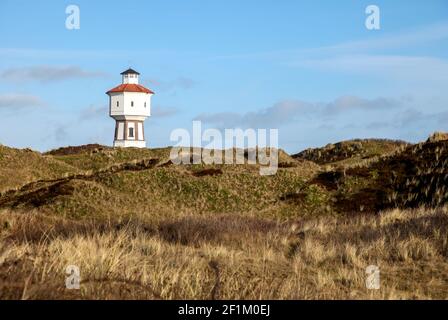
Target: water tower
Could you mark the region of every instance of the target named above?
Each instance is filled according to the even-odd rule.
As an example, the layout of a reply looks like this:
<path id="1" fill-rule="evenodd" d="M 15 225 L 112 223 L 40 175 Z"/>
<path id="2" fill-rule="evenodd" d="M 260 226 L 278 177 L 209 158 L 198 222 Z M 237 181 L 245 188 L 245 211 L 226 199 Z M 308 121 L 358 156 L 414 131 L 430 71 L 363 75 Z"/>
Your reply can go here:
<path id="1" fill-rule="evenodd" d="M 109 115 L 116 121 L 113 147 L 137 147 L 142 148 L 146 147 L 146 143 L 144 133 L 144 120 L 151 115 L 151 96 L 155 93 L 139 84 L 139 73 L 131 68 L 121 73 L 123 83 L 105 93 L 109 95 Z"/>

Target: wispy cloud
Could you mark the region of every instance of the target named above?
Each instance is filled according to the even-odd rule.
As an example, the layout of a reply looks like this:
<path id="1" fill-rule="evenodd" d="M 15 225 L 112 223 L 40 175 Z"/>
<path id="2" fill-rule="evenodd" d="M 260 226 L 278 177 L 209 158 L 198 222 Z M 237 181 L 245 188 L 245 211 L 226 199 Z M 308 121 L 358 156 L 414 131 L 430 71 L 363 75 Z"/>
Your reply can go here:
<path id="1" fill-rule="evenodd" d="M 106 58 L 114 61 L 121 60 L 128 60 L 130 56 L 144 59 L 149 57 L 168 56 L 178 57 L 181 56 L 185 57 L 186 55 L 191 56 L 196 55 L 196 52 L 192 51 L 193 52 L 174 50 L 156 50 L 152 49 L 148 50 L 137 50 L 133 48 L 129 50 L 117 49 L 52 49 L 30 48 L 26 48 L 0 47 L 0 58 L 15 58 L 30 60 L 38 60 L 47 59 L 64 61 L 76 59 L 77 60 L 89 60 L 87 61 L 97 60 L 104 61 Z"/>
<path id="2" fill-rule="evenodd" d="M 442 21 L 442 22 L 401 31 L 391 34 L 374 37 L 367 39 L 348 41 L 318 47 L 285 49 L 281 50 L 242 53 L 236 54 L 232 54 L 214 57 L 212 60 L 219 59 L 261 59 L 276 60 L 288 63 L 295 60 L 302 58 L 318 56 L 347 55 L 353 55 L 365 53 L 367 52 L 371 54 L 373 50 L 396 49 L 401 49 L 412 46 L 424 44 L 445 39 L 448 39 L 448 21 Z"/>
<path id="3" fill-rule="evenodd" d="M 77 78 L 89 78 L 102 77 L 106 75 L 106 73 L 95 71 L 87 71 L 77 66 L 58 66 L 41 65 L 37 66 L 32 66 L 16 68 L 9 68 L 0 73 L 0 79 L 8 81 L 20 82 L 29 81 L 48 82 L 52 82 Z"/>
<path id="4" fill-rule="evenodd" d="M 420 90 L 430 92 L 437 92 L 448 80 L 448 60 L 443 56 L 439 56 L 429 53 L 420 55 L 403 53 L 404 48 L 424 47 L 448 39 L 448 20 L 435 24 L 422 26 L 384 35 L 380 34 L 374 35 L 370 34 L 364 39 L 342 42 L 318 47 L 302 48 L 229 55 L 217 57 L 213 59 L 245 59 L 253 61 L 260 60 L 291 67 L 329 73 L 348 75 L 360 75 L 376 79 L 393 80 L 396 87 L 401 85 L 406 91 L 412 86 L 413 90 Z"/>
<path id="5" fill-rule="evenodd" d="M 354 96 L 343 96 L 336 99 L 332 102 L 329 102 L 322 105 L 322 109 L 325 114 L 333 114 L 356 110 L 361 111 L 370 111 L 379 110 L 390 109 L 398 107 L 402 105 L 402 101 L 403 100 L 399 99 L 380 97 L 373 99 L 367 99 Z"/>
<path id="6" fill-rule="evenodd" d="M 20 109 L 32 107 L 37 107 L 45 105 L 44 101 L 39 97 L 34 95 L 22 94 L 4 94 L 0 96 L 0 109 Z"/>
<path id="7" fill-rule="evenodd" d="M 309 102 L 298 100 L 284 100 L 276 103 L 270 107 L 256 111 L 244 113 L 227 112 L 215 113 L 204 113 L 197 116 L 194 120 L 199 120 L 204 122 L 213 124 L 221 128 L 238 126 L 247 127 L 276 127 L 302 119 L 313 117 L 320 119 L 326 119 L 337 116 L 337 115 L 354 111 L 371 111 L 389 109 L 400 107 L 402 103 L 401 99 L 396 99 L 380 97 L 375 99 L 366 99 L 354 96 L 343 96 L 329 102 Z"/>
<path id="8" fill-rule="evenodd" d="M 359 123 L 353 126 L 354 129 L 365 128 L 370 130 L 387 129 L 398 129 L 400 130 L 413 128 L 419 131 L 423 129 L 429 129 L 433 131 L 438 130 L 438 128 L 442 128 L 444 130 L 448 129 L 448 111 L 436 112 L 423 112 L 414 108 L 406 108 L 408 109 L 401 110 L 391 117 L 380 120 L 369 122 L 365 124 Z"/>
<path id="9" fill-rule="evenodd" d="M 316 59 L 305 59 L 299 60 L 291 64 L 296 67 L 311 68 L 327 71 L 337 71 L 349 73 L 376 75 L 385 75 L 396 78 L 405 78 L 417 80 L 419 79 L 448 80 L 448 61 L 443 59 L 428 57 L 402 56 L 396 55 L 358 55 L 352 56 L 338 56 Z"/>
<path id="10" fill-rule="evenodd" d="M 231 112 L 211 113 L 204 113 L 197 116 L 194 120 L 198 120 L 216 125 L 221 128 L 228 127 L 242 126 L 255 127 L 265 127 L 276 126 L 293 121 L 300 115 L 304 115 L 315 111 L 312 104 L 303 101 L 295 100 L 283 100 L 270 107 L 262 109 L 257 111 L 244 113 L 243 114 Z"/>
<path id="11" fill-rule="evenodd" d="M 100 117 L 106 119 L 108 114 L 108 106 L 106 105 L 98 106 L 90 105 L 90 106 L 82 110 L 81 111 L 80 116 L 80 120 L 88 120 L 98 118 Z"/>
<path id="12" fill-rule="evenodd" d="M 434 123 L 438 125 L 444 124 L 448 129 L 448 111 L 436 112 L 423 112 L 419 110 L 413 108 L 409 108 L 397 114 L 392 124 L 403 128 L 410 126 L 426 126 L 430 123 Z"/>
<path id="13" fill-rule="evenodd" d="M 351 52 L 362 52 L 367 50 L 369 51 L 377 49 L 387 49 L 402 48 L 441 40 L 448 39 L 448 21 L 444 21 L 442 22 L 401 31 L 392 34 L 380 36 L 366 40 L 349 41 L 333 45 L 309 49 L 311 51 L 318 52 L 326 52 L 337 53 L 350 51 Z"/>

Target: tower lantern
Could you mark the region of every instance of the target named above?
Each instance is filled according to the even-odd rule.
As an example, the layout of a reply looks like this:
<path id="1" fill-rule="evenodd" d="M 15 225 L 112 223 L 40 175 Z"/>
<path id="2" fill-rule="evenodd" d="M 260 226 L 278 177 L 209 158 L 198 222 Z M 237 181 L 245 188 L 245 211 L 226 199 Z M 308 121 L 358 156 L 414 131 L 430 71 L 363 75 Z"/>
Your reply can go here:
<path id="1" fill-rule="evenodd" d="M 129 69 L 121 73 L 122 77 L 122 83 L 125 84 L 138 84 L 138 80 L 140 73 L 130 68 Z"/>
<path id="2" fill-rule="evenodd" d="M 123 83 L 105 93 L 109 95 L 109 115 L 116 121 L 113 147 L 137 147 L 142 148 L 146 147 L 146 143 L 144 135 L 144 120 L 150 116 L 151 104 L 151 96 L 155 93 L 139 84 L 139 73 L 131 68 L 121 73 Z"/>

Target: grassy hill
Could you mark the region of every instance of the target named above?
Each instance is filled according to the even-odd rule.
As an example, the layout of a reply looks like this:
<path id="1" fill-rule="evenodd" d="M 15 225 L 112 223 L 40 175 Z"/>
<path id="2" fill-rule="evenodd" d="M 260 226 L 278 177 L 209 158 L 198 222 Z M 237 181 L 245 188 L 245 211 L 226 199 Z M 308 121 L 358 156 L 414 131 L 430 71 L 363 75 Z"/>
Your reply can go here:
<path id="1" fill-rule="evenodd" d="M 72 174 L 80 171 L 78 169 L 53 157 L 42 155 L 41 153 L 33 151 L 29 149 L 15 149 L 0 145 L 0 192 L 25 185 L 26 184 L 41 179 L 50 179 L 62 177 L 66 174 Z"/>
<path id="2" fill-rule="evenodd" d="M 403 141 L 380 139 L 356 139 L 354 140 L 344 141 L 332 144 L 329 144 L 321 148 L 310 148 L 292 156 L 293 158 L 310 160 L 321 165 L 327 164 L 336 165 L 343 165 L 355 163 L 365 159 L 370 159 L 387 154 L 410 144 Z"/>
<path id="3" fill-rule="evenodd" d="M 67 147 L 43 153 L 0 146 L 0 258 L 1 298 L 271 298 L 448 298 L 448 213 L 448 136 L 439 133 L 422 143 L 414 145 L 399 141 L 379 140 L 353 140 L 307 150 L 292 156 L 280 150 L 279 170 L 274 176 L 260 176 L 257 165 L 174 165 L 169 160 L 170 149 L 116 149 L 99 145 Z M 364 268 L 370 264 L 380 265 L 383 277 L 381 291 L 368 291 L 364 285 Z M 83 275 L 82 290 L 65 290 L 64 269 L 67 264 L 79 265 Z"/>

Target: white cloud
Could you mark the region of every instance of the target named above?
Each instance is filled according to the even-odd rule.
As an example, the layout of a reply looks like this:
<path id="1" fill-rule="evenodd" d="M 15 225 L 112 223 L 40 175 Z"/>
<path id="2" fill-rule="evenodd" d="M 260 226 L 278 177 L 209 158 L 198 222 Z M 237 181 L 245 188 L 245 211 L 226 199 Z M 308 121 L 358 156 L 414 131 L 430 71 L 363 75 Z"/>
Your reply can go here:
<path id="1" fill-rule="evenodd" d="M 80 120 L 88 120 L 97 118 L 102 117 L 100 118 L 106 119 L 107 116 L 109 112 L 108 107 L 107 105 L 98 106 L 90 105 L 90 106 L 82 110 L 80 116 Z"/>
<path id="2" fill-rule="evenodd" d="M 277 126 L 294 120 L 298 116 L 315 111 L 312 104 L 297 100 L 283 100 L 270 107 L 257 111 L 244 113 L 242 114 L 232 112 L 210 113 L 199 114 L 194 120 L 198 120 L 214 124 L 222 128 L 226 127 L 228 128 L 237 126 L 260 127 L 264 127 Z"/>
<path id="3" fill-rule="evenodd" d="M 16 68 L 9 68 L 0 73 L 0 79 L 8 81 L 20 82 L 27 81 L 31 81 L 50 82 L 63 80 L 77 78 L 83 78 L 102 77 L 106 75 L 104 72 L 87 71 L 77 66 L 58 66 L 40 65 L 38 66 L 32 66 Z"/>
<path id="4" fill-rule="evenodd" d="M 228 128 L 241 126 L 246 127 L 260 128 L 265 127 L 276 127 L 296 121 L 310 118 L 325 119 L 355 111 L 361 111 L 363 112 L 397 108 L 402 105 L 402 99 L 385 98 L 381 97 L 374 99 L 366 99 L 353 96 L 343 96 L 329 102 L 309 102 L 297 100 L 284 100 L 274 104 L 273 106 L 256 111 L 244 113 L 227 112 L 215 113 L 204 113 L 197 116 L 194 120 L 199 120 L 204 122 L 213 124 L 221 128 Z"/>
<path id="5" fill-rule="evenodd" d="M 326 58 L 314 59 L 305 59 L 297 61 L 291 65 L 299 67 L 310 68 L 327 71 L 336 71 L 350 73 L 373 75 L 379 75 L 396 78 L 403 78 L 417 80 L 426 80 L 430 79 L 437 81 L 448 80 L 448 61 L 443 59 L 428 57 L 423 57 L 392 55 L 357 55 L 353 56 L 338 56 Z"/>
<path id="6" fill-rule="evenodd" d="M 373 110 L 389 109 L 401 106 L 403 101 L 397 99 L 380 97 L 373 99 L 367 99 L 361 98 L 354 96 L 343 96 L 336 99 L 332 102 L 325 104 L 323 108 L 326 114 L 330 113 L 331 114 L 354 110 L 358 110 L 362 111 Z"/>
<path id="7" fill-rule="evenodd" d="M 0 109 L 19 109 L 31 107 L 37 107 L 45 105 L 45 103 L 39 97 L 34 95 L 20 94 L 4 94 L 0 96 Z"/>

